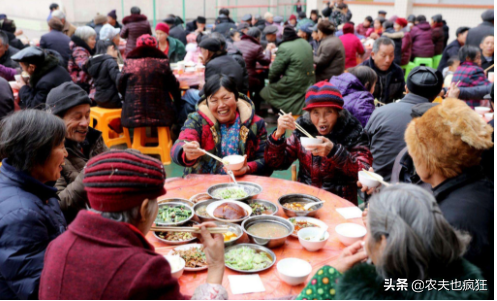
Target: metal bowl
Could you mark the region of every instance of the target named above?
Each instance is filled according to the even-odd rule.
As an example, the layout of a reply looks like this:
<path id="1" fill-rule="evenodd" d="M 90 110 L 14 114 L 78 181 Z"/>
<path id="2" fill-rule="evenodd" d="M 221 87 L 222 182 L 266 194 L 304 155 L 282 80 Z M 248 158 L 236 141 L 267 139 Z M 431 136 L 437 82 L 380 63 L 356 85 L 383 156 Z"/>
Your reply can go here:
<path id="1" fill-rule="evenodd" d="M 249 182 L 237 181 L 238 185 L 234 183 L 225 183 L 217 184 L 213 185 L 208 188 L 207 193 L 213 198 L 217 198 L 216 193 L 220 190 L 228 188 L 241 187 L 244 189 L 247 194 L 247 197 L 235 199 L 231 199 L 229 200 L 241 201 L 253 198 L 257 195 L 262 192 L 262 188 L 260 185 L 253 183 Z"/>
<path id="2" fill-rule="evenodd" d="M 193 239 L 182 241 L 173 241 L 167 240 L 158 236 L 158 233 L 161 232 L 168 232 L 166 231 L 153 231 L 154 236 L 159 240 L 167 244 L 174 245 L 188 244 L 189 243 L 196 239 L 196 237 L 191 238 Z M 199 223 L 195 221 L 190 221 L 183 226 L 191 226 L 198 225 Z"/>
<path id="3" fill-rule="evenodd" d="M 272 259 L 272 263 L 267 267 L 262 269 L 256 270 L 248 270 L 250 271 L 244 270 L 239 270 L 235 268 L 231 267 L 225 263 L 225 266 L 230 269 L 241 273 L 255 273 L 260 272 L 266 270 L 270 268 L 275 264 L 276 260 L 276 256 L 274 252 L 267 248 L 262 246 L 251 244 L 238 244 L 240 245 L 233 246 L 225 249 L 225 254 L 231 250 L 236 249 L 243 247 L 246 247 L 251 248 L 255 250 L 267 253 L 271 258 Z"/>
<path id="4" fill-rule="evenodd" d="M 280 246 L 284 244 L 288 236 L 292 234 L 294 230 L 293 224 L 289 221 L 283 218 L 276 216 L 268 216 L 265 215 L 261 216 L 257 216 L 251 217 L 244 221 L 241 226 L 243 230 L 249 237 L 250 241 L 258 245 L 264 246 L 268 248 L 275 248 Z M 260 237 L 250 234 L 247 230 L 250 226 L 263 222 L 270 222 L 279 224 L 283 226 L 288 229 L 288 234 L 284 236 L 275 238 L 264 238 Z"/>
<path id="5" fill-rule="evenodd" d="M 205 201 L 213 199 L 208 193 L 204 192 L 196 194 L 188 200 L 194 204 L 200 203 Z M 200 201 L 198 200 L 201 199 Z"/>
<path id="6" fill-rule="evenodd" d="M 159 204 L 159 210 L 161 207 L 168 206 L 173 207 L 180 206 L 184 206 L 191 210 L 191 213 L 188 218 L 184 220 L 179 222 L 171 223 L 157 221 L 157 217 L 156 216 L 155 224 L 159 226 L 175 226 L 182 225 L 186 223 L 192 219 L 194 215 L 194 212 L 192 207 L 187 205 L 183 203 L 167 202 L 165 203 Z"/>
<path id="7" fill-rule="evenodd" d="M 284 204 L 293 202 L 306 203 L 320 202 L 321 200 L 318 198 L 310 195 L 304 194 L 288 194 L 280 197 L 278 200 L 279 205 L 282 207 L 285 213 L 288 217 L 303 216 L 308 216 L 312 217 L 315 216 L 316 212 L 323 207 L 323 204 L 320 204 L 313 207 L 312 206 L 313 210 L 309 211 L 296 211 L 283 207 Z"/>
<path id="8" fill-rule="evenodd" d="M 210 199 L 212 200 L 208 200 L 195 204 L 193 207 L 194 212 L 201 222 L 216 221 L 213 217 L 209 216 L 206 212 L 206 216 L 197 214 L 197 210 L 202 207 L 208 208 L 207 207 L 208 205 L 213 202 L 220 201 L 216 199 Z"/>
<path id="9" fill-rule="evenodd" d="M 240 239 L 243 234 L 243 231 L 240 225 L 234 223 L 230 223 L 226 222 L 215 221 L 214 223 L 218 226 L 227 226 L 229 227 L 231 232 L 235 233 L 238 236 L 234 239 L 229 241 L 225 241 L 224 244 L 225 244 L 225 248 L 232 246 L 234 246 L 239 239 Z"/>
<path id="10" fill-rule="evenodd" d="M 181 203 L 186 205 L 190 207 L 192 207 L 196 204 L 195 203 L 186 199 L 180 198 L 170 198 L 168 199 L 159 200 L 158 203 L 159 204 L 163 204 L 171 202 L 177 203 Z"/>
<path id="11" fill-rule="evenodd" d="M 263 205 L 267 208 L 273 213 L 270 214 L 261 214 L 264 215 L 275 215 L 278 211 L 278 206 L 275 204 L 267 200 L 257 199 L 250 199 L 246 202 L 250 205 L 254 203 L 258 203 Z M 257 216 L 259 215 L 255 215 L 254 213 L 254 211 L 251 216 Z"/>

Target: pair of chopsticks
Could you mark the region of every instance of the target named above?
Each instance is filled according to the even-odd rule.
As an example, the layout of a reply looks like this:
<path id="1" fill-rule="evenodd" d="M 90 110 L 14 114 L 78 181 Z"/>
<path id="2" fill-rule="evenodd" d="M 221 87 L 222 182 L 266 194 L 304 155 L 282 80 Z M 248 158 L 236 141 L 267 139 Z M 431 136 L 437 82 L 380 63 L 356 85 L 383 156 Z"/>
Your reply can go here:
<path id="1" fill-rule="evenodd" d="M 365 169 L 362 169 L 362 171 L 363 171 L 368 175 L 378 181 L 383 185 L 386 187 L 390 186 L 391 184 L 384 181 L 380 178 L 375 175 L 375 174 L 370 172 Z"/>
<path id="2" fill-rule="evenodd" d="M 295 121 L 294 120 L 294 124 L 296 125 L 296 128 L 309 138 L 313 139 L 317 139 L 311 135 L 302 127 Z M 283 114 L 288 114 L 286 113 L 282 110 L 280 108 L 280 111 L 279 116 L 283 116 Z"/>
<path id="3" fill-rule="evenodd" d="M 494 64 L 492 64 L 492 65 L 485 69 L 484 71 L 485 73 L 490 70 L 490 69 L 494 67 Z"/>
<path id="4" fill-rule="evenodd" d="M 203 152 L 203 153 L 208 155 L 215 159 L 216 160 L 220 162 L 224 165 L 226 165 L 226 162 L 225 162 L 220 158 L 219 157 L 212 154 L 204 150 L 204 149 L 199 148 L 197 149 Z M 190 142 L 186 141 L 185 142 L 185 143 L 190 144 Z"/>
<path id="5" fill-rule="evenodd" d="M 192 227 L 178 227 L 154 226 L 149 230 L 153 231 L 170 232 L 188 232 L 198 234 L 200 234 L 200 228 Z M 229 232 L 229 228 L 225 227 L 212 227 L 210 228 L 205 228 L 212 234 L 221 234 Z"/>

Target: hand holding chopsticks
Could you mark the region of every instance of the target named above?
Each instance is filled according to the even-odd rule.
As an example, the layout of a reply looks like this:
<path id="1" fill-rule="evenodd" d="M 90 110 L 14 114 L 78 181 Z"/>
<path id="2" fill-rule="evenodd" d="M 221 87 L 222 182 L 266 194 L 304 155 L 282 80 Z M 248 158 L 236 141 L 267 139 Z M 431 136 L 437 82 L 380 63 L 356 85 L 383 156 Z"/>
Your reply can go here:
<path id="1" fill-rule="evenodd" d="M 189 161 L 193 161 L 201 157 L 205 154 L 210 156 L 224 165 L 226 165 L 224 161 L 220 158 L 208 152 L 203 149 L 201 149 L 199 143 L 195 141 L 191 142 L 185 141 L 185 143 L 183 147 L 183 151 L 184 151 L 186 156 Z"/>
<path id="2" fill-rule="evenodd" d="M 305 135 L 309 138 L 316 139 L 316 138 L 311 135 L 301 126 L 294 120 L 293 121 L 295 128 L 302 132 Z M 280 109 L 279 117 L 280 116 L 288 116 L 291 115 L 284 112 L 284 111 Z"/>

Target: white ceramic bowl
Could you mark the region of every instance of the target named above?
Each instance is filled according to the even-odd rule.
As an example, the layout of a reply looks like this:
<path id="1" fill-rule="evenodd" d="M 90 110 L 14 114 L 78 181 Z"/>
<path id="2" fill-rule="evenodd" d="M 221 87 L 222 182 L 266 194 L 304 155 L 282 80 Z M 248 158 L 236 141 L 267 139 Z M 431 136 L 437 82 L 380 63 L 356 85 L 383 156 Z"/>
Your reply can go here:
<path id="1" fill-rule="evenodd" d="M 490 112 L 491 110 L 491 109 L 487 107 L 483 107 L 479 106 L 480 107 L 475 107 L 475 111 L 480 114 L 483 115 Z"/>
<path id="2" fill-rule="evenodd" d="M 358 241 L 362 240 L 365 236 L 367 232 L 366 228 L 360 225 L 353 223 L 343 223 L 341 224 L 340 224 L 335 227 L 335 231 L 337 234 L 340 241 L 346 246 L 348 246 Z"/>
<path id="3" fill-rule="evenodd" d="M 485 113 L 485 118 L 487 121 L 491 121 L 493 119 L 494 115 L 494 113 Z"/>
<path id="4" fill-rule="evenodd" d="M 308 145 L 312 145 L 321 144 L 323 143 L 323 141 L 319 139 L 310 138 L 306 137 L 301 137 L 300 140 L 302 146 L 307 150 L 312 150 L 312 148 L 308 148 Z"/>
<path id="5" fill-rule="evenodd" d="M 212 203 L 207 206 L 206 211 L 208 215 L 214 218 L 214 219 L 222 222 L 237 223 L 241 222 L 247 219 L 251 216 L 253 210 L 252 209 L 248 204 L 237 201 L 228 200 L 225 200 L 221 201 L 217 201 Z M 241 207 L 246 211 L 247 215 L 241 219 L 233 220 L 227 220 L 215 217 L 214 214 L 215 209 L 219 206 L 226 203 L 233 203 Z"/>
<path id="6" fill-rule="evenodd" d="M 179 279 L 183 274 L 185 266 L 185 262 L 184 259 L 179 256 L 169 255 L 164 255 L 165 259 L 167 260 L 171 267 L 171 273 L 173 278 Z"/>
<path id="7" fill-rule="evenodd" d="M 298 236 L 300 244 L 307 250 L 311 252 L 317 251 L 323 248 L 326 244 L 330 234 L 326 231 L 325 235 L 323 240 L 316 240 L 322 236 L 323 229 L 314 227 L 310 227 L 302 229 L 298 232 Z M 306 238 L 316 238 L 312 240 L 306 240 Z"/>
<path id="8" fill-rule="evenodd" d="M 369 187 L 367 188 L 372 188 L 376 187 L 380 185 L 380 182 L 374 178 L 369 176 L 366 172 L 362 171 L 359 171 L 358 176 L 360 181 L 362 185 Z M 375 173 L 369 172 L 375 175 L 382 180 L 383 180 L 383 177 Z"/>
<path id="9" fill-rule="evenodd" d="M 301 259 L 295 258 L 287 258 L 280 260 L 277 264 L 277 269 L 279 276 L 281 280 L 289 285 L 294 286 L 299 285 L 306 282 L 307 278 L 311 274 L 312 270 L 312 266 L 306 261 Z"/>
<path id="10" fill-rule="evenodd" d="M 224 157 L 221 159 L 228 161 L 229 163 L 226 167 L 231 170 L 234 171 L 240 170 L 243 166 L 244 162 L 244 157 L 240 155 L 231 155 L 229 156 Z"/>

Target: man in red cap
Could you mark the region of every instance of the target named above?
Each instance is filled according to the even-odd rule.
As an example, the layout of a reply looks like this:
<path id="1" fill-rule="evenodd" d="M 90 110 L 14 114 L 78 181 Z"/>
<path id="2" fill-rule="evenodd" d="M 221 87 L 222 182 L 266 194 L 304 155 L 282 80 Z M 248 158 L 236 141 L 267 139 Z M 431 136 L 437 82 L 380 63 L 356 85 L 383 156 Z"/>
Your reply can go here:
<path id="1" fill-rule="evenodd" d="M 171 267 L 163 256 L 156 253 L 145 237 L 157 216 L 158 208 L 157 197 L 165 194 L 164 182 L 166 177 L 163 165 L 157 160 L 130 150 L 107 152 L 91 159 L 85 169 L 84 183 L 92 211 L 81 211 L 65 233 L 49 244 L 45 256 L 45 263 L 40 282 L 39 299 L 186 299 L 181 295 L 178 281 L 171 274 Z M 211 235 L 205 228 L 216 225 L 212 223 L 200 224 L 201 236 L 208 266 L 207 283 L 199 286 L 191 299 L 219 298 L 227 300 L 227 291 L 221 286 L 224 270 L 224 240 L 221 234 Z"/>

